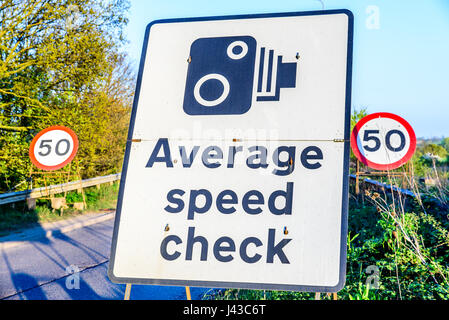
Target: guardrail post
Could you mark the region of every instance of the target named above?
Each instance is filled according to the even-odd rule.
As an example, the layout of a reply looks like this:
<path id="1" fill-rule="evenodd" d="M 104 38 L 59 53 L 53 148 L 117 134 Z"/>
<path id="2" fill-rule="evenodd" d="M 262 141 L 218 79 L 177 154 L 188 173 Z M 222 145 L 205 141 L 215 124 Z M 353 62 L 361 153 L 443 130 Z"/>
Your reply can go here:
<path id="1" fill-rule="evenodd" d="M 84 190 L 83 187 L 83 181 L 80 173 L 79 166 L 78 164 L 77 169 L 77 173 L 80 180 L 79 179 L 80 183 L 81 190 L 83 201 L 84 207 L 86 210 L 87 206 Z"/>
<path id="2" fill-rule="evenodd" d="M 28 210 L 35 210 L 36 208 L 36 199 L 34 198 L 27 198 L 26 201 Z"/>

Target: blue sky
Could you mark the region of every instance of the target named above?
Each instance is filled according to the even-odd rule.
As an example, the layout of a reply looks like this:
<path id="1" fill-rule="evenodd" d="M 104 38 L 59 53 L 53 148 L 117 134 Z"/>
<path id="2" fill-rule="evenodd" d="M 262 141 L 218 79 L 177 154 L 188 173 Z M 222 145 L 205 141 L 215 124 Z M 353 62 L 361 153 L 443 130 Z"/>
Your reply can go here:
<path id="1" fill-rule="evenodd" d="M 136 67 L 139 63 L 145 28 L 148 23 L 157 19 L 244 14 L 321 10 L 323 2 L 326 9 L 346 8 L 352 11 L 355 17 L 354 30 L 354 47 L 352 109 L 366 107 L 368 113 L 381 112 L 390 112 L 400 115 L 412 125 L 418 137 L 434 137 L 449 136 L 449 0 L 443 0 L 268 0 L 229 0 L 223 1 L 209 0 L 130 0 L 129 22 L 126 31 L 129 42 L 125 49 Z"/>

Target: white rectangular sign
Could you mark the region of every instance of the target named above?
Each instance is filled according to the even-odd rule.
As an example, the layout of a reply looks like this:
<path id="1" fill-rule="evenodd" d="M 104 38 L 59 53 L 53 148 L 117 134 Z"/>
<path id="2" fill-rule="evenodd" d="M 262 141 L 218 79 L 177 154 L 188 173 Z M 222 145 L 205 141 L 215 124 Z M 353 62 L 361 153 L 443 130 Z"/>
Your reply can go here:
<path id="1" fill-rule="evenodd" d="M 311 12 L 183 19 L 155 21 L 147 27 L 122 174 L 109 269 L 110 280 L 120 283 L 178 285 L 331 292 L 341 290 L 345 279 L 348 185 L 350 106 L 353 17 L 347 9 Z"/>

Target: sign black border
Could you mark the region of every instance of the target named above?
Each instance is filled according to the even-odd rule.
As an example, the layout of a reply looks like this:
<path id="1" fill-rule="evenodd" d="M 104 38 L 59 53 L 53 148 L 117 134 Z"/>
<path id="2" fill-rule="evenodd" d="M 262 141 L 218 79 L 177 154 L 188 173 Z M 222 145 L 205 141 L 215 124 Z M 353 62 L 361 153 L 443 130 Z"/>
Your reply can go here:
<path id="1" fill-rule="evenodd" d="M 123 165 L 116 212 L 108 271 L 108 276 L 113 283 L 141 284 L 222 288 L 233 288 L 279 290 L 314 292 L 338 292 L 344 287 L 346 276 L 347 241 L 349 188 L 349 170 L 350 130 L 352 75 L 353 51 L 353 39 L 354 17 L 351 11 L 346 9 L 339 9 L 335 10 L 328 10 L 280 13 L 236 15 L 223 16 L 169 19 L 155 20 L 147 25 L 142 50 L 129 128 Z M 264 18 L 277 17 L 307 16 L 320 15 L 330 15 L 333 14 L 344 14 L 348 16 L 348 32 L 347 55 L 345 111 L 344 154 L 342 200 L 342 209 L 340 255 L 340 273 L 338 285 L 332 287 L 324 286 L 290 285 L 278 284 L 212 281 L 177 280 L 167 279 L 148 279 L 115 277 L 113 273 L 120 220 L 124 188 L 125 184 L 134 127 L 141 86 L 142 77 L 148 44 L 150 29 L 155 24 L 185 22 Z"/>

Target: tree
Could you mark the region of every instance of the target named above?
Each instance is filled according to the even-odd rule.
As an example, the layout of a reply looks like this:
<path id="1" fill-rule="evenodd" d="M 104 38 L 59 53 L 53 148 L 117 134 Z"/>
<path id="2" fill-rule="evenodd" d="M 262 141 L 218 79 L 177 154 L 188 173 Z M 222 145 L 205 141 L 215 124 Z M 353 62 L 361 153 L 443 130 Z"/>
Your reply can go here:
<path id="1" fill-rule="evenodd" d="M 359 120 L 368 115 L 367 110 L 366 112 L 366 107 L 361 107 L 359 110 L 355 109 L 353 111 L 351 115 L 351 133 L 352 135 L 352 131 Z M 353 153 L 351 148 L 350 157 L 350 161 L 354 164 L 357 160 L 356 156 Z"/>
<path id="2" fill-rule="evenodd" d="M 117 133 L 114 137 L 124 139 L 127 127 L 124 123 L 129 112 L 131 90 L 133 82 L 133 76 L 129 74 L 123 75 L 126 58 L 118 53 L 124 41 L 123 28 L 127 24 L 126 13 L 129 6 L 127 0 L 3 0 L 0 4 L 0 177 L 0 190 L 7 190 L 12 188 L 27 176 L 31 166 L 27 153 L 30 141 L 36 133 L 48 126 L 57 124 L 69 126 L 77 133 L 81 141 L 78 159 L 86 168 L 98 168 L 90 163 L 92 153 L 85 150 L 95 150 L 90 144 L 99 143 L 98 139 L 87 138 L 90 132 L 103 133 L 97 120 L 108 121 L 110 130 Z M 111 121 L 112 114 L 120 114 L 123 121 Z M 89 171 L 83 170 L 83 174 L 94 174 L 95 169 Z M 113 86 L 120 86 L 122 91 L 112 90 Z M 113 163 L 107 168 L 117 168 L 117 163 Z M 104 139 L 112 138 L 104 133 Z"/>
<path id="3" fill-rule="evenodd" d="M 351 115 L 351 132 L 359 120 L 368 115 L 367 110 L 366 112 L 366 107 L 361 107 L 359 110 L 355 109 L 353 111 Z"/>
<path id="4" fill-rule="evenodd" d="M 447 157 L 448 153 L 444 147 L 440 145 L 430 143 L 430 144 L 425 145 L 423 149 L 422 150 L 423 155 L 426 156 L 431 157 L 435 157 L 440 160 L 443 159 L 445 159 Z"/>

